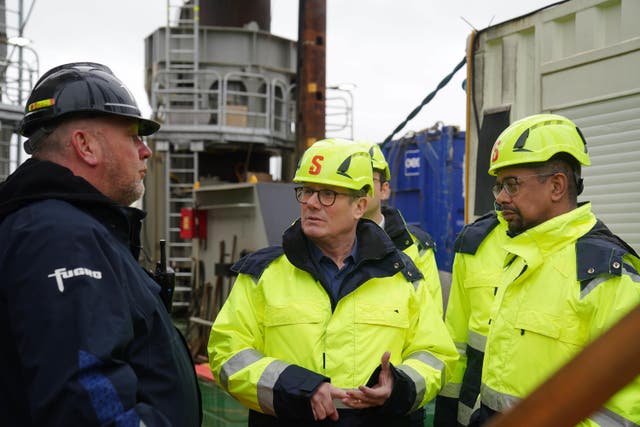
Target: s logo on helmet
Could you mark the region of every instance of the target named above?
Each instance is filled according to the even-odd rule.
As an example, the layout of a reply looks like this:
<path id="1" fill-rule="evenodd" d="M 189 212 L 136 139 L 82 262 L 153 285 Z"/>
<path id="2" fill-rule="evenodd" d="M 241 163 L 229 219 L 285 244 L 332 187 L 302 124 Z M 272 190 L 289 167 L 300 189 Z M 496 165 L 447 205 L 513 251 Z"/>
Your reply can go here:
<path id="1" fill-rule="evenodd" d="M 311 175 L 318 175 L 321 171 L 322 167 L 323 166 L 319 163 L 324 160 L 324 156 L 321 155 L 317 155 L 312 158 L 311 162 L 312 164 L 308 172 Z"/>
<path id="2" fill-rule="evenodd" d="M 496 162 L 499 156 L 499 146 L 501 145 L 502 141 L 501 140 L 497 142 L 492 150 L 491 163 Z"/>

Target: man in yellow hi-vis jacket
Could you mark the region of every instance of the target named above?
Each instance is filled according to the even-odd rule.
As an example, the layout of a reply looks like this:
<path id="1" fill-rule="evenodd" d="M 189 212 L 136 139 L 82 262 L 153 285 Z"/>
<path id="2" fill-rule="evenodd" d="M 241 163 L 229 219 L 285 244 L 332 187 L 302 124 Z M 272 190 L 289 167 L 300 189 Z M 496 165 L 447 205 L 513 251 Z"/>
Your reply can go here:
<path id="1" fill-rule="evenodd" d="M 383 204 L 391 196 L 390 179 L 391 175 L 389 166 L 379 145 L 375 143 L 360 141 L 359 143 L 368 151 L 372 159 L 374 190 L 373 196 L 369 198 L 364 217 L 375 222 L 384 229 L 397 247 L 410 257 L 423 275 L 430 293 L 439 312 L 440 316 L 443 316 L 442 290 L 435 255 L 435 242 L 427 232 L 416 226 L 407 224 L 399 210 Z"/>
<path id="2" fill-rule="evenodd" d="M 491 212 L 466 225 L 458 234 L 454 246 L 455 254 L 452 272 L 452 280 L 445 319 L 445 323 L 457 347 L 460 357 L 449 382 L 444 386 L 436 400 L 434 427 L 442 427 L 468 426 L 474 408 L 478 403 L 480 388 L 483 358 L 489 326 L 488 322 L 491 306 L 502 271 L 505 253 L 503 245 L 507 238 L 507 225 L 498 212 Z"/>
<path id="3" fill-rule="evenodd" d="M 301 204 L 301 217 L 283 234 L 283 246 L 260 250 L 240 260 L 233 268 L 238 274 L 233 290 L 213 325 L 209 342 L 210 366 L 220 385 L 250 410 L 249 426 L 313 426 L 318 425 L 373 426 L 407 425 L 411 413 L 433 398 L 450 375 L 457 353 L 442 321 L 430 306 L 426 286 L 413 262 L 393 245 L 382 229 L 372 222 L 360 219 L 366 207 L 365 194 L 372 189 L 371 161 L 368 153 L 355 145 L 333 140 L 322 140 L 305 150 L 293 180 L 301 184 L 296 190 L 296 198 Z"/>
<path id="4" fill-rule="evenodd" d="M 374 193 L 367 201 L 367 207 L 363 217 L 376 222 L 387 234 L 391 239 L 396 247 L 410 257 L 423 276 L 433 303 L 429 305 L 439 312 L 439 316 L 443 317 L 443 308 L 442 289 L 437 265 L 435 257 L 435 242 L 427 232 L 414 225 L 408 225 L 398 209 L 384 204 L 389 198 L 391 194 L 390 180 L 391 176 L 390 168 L 378 143 L 364 141 L 358 142 L 369 152 L 372 160 Z M 412 413 L 412 427 L 423 427 L 426 410 L 423 408 Z"/>
<path id="5" fill-rule="evenodd" d="M 577 203 L 577 197 L 582 190 L 581 166 L 590 165 L 586 142 L 576 125 L 565 117 L 549 114 L 540 114 L 517 121 L 505 130 L 493 145 L 489 173 L 497 177 L 493 191 L 509 230 L 509 238 L 505 244 L 504 269 L 490 313 L 490 328 L 485 351 L 481 391 L 481 408 L 472 415 L 471 426 L 479 425 L 494 413 L 504 411 L 531 392 L 589 343 L 609 328 L 625 314 L 640 303 L 640 261 L 631 247 L 614 235 L 591 213 L 591 203 Z M 598 411 L 582 422 L 580 426 L 631 426 L 640 424 L 640 378 L 636 379 L 614 396 Z"/>

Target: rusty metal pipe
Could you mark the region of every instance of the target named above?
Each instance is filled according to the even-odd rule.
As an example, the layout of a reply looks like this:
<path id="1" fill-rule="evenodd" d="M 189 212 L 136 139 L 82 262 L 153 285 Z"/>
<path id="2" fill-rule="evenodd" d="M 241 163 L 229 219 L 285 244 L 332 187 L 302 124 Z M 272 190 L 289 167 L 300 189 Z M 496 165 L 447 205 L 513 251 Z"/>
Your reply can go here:
<path id="1" fill-rule="evenodd" d="M 324 139 L 325 135 L 325 119 L 326 59 L 326 0 L 299 0 L 298 56 L 297 93 L 297 118 L 296 125 L 297 153 L 298 159 L 304 151 L 317 140 Z"/>

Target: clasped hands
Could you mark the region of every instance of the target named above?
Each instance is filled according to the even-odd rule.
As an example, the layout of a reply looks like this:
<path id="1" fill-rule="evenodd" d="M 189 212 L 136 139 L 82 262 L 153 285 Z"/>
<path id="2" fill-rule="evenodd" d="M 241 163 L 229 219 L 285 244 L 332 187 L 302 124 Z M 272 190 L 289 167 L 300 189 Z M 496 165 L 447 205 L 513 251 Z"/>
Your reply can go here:
<path id="1" fill-rule="evenodd" d="M 378 406 L 382 406 L 390 396 L 393 388 L 393 377 L 391 373 L 389 360 L 391 353 L 387 351 L 381 356 L 381 369 L 378 379 L 378 383 L 372 387 L 360 386 L 356 389 L 345 390 L 334 386 L 327 382 L 321 384 L 311 398 L 311 404 L 315 420 L 323 420 L 328 418 L 336 422 L 339 417 L 337 409 L 334 404 L 333 399 L 340 399 L 342 403 L 350 408 L 360 409 Z"/>

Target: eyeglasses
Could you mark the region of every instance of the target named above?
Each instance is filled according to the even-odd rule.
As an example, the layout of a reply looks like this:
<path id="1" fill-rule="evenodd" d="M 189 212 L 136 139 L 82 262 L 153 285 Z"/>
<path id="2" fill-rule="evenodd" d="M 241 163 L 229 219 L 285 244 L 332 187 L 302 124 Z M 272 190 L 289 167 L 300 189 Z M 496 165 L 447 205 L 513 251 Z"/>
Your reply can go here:
<path id="1" fill-rule="evenodd" d="M 332 206 L 335 202 L 337 196 L 340 195 L 352 197 L 352 195 L 348 193 L 342 193 L 327 189 L 314 190 L 314 189 L 307 187 L 295 187 L 295 192 L 296 198 L 299 203 L 306 204 L 315 192 L 318 194 L 318 199 L 321 205 L 328 207 Z"/>
<path id="2" fill-rule="evenodd" d="M 521 179 L 526 178 L 537 176 L 538 177 L 548 177 L 554 175 L 556 172 L 552 173 L 542 174 L 537 174 L 522 176 L 513 176 L 504 178 L 501 183 L 496 182 L 492 187 L 492 191 L 495 198 L 497 199 L 499 195 L 502 191 L 504 189 L 509 196 L 512 197 L 516 195 L 519 191 L 519 187 L 524 182 L 520 182 Z"/>

